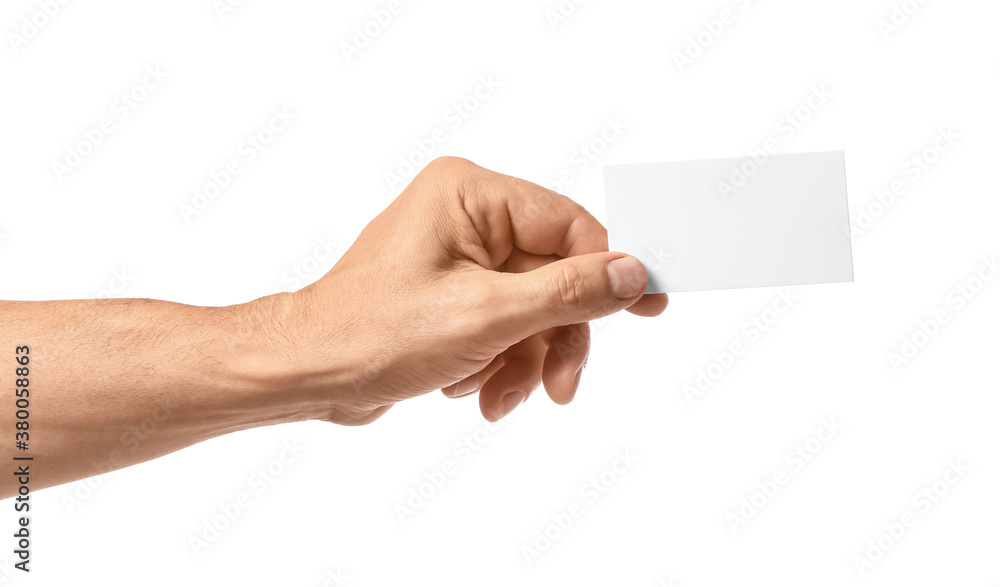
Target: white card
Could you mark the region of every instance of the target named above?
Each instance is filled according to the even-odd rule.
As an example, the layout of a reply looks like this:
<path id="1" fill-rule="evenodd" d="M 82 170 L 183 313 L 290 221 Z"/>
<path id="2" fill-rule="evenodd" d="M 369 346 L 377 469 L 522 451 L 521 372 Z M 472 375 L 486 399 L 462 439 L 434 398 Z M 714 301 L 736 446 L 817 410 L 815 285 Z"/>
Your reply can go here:
<path id="1" fill-rule="evenodd" d="M 644 263 L 650 276 L 647 293 L 654 293 L 809 284 L 853 281 L 853 268 L 843 151 L 738 158 L 604 166 L 604 175 L 610 250 L 630 253 Z"/>

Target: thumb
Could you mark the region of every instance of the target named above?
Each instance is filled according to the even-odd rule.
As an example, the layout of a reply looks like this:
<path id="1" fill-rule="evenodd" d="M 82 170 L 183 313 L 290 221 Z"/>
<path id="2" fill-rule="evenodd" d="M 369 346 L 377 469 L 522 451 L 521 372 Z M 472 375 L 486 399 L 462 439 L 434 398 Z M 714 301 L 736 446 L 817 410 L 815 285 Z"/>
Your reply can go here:
<path id="1" fill-rule="evenodd" d="M 606 316 L 626 308 L 638 301 L 646 290 L 648 278 L 645 268 L 636 258 L 615 252 L 602 252 L 571 257 L 553 262 L 528 272 L 501 274 L 500 303 L 495 305 L 498 331 L 512 336 L 515 342 L 548 328 L 585 322 Z"/>

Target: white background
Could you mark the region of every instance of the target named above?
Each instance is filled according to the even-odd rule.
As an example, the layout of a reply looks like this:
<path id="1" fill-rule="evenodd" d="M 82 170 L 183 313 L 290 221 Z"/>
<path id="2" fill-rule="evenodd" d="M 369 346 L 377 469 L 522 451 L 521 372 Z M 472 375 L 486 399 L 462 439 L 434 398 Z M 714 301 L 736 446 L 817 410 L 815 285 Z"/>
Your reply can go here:
<path id="1" fill-rule="evenodd" d="M 989 281 L 959 309 L 953 290 L 977 275 L 982 257 L 998 253 L 996 161 L 998 62 L 995 2 L 926 2 L 894 32 L 879 30 L 895 9 L 889 0 L 672 2 L 592 0 L 553 27 L 546 15 L 558 2 L 402 1 L 402 10 L 349 62 L 342 49 L 386 2 L 246 2 L 221 18 L 210 0 L 148 4 L 122 1 L 70 2 L 22 43 L 15 39 L 42 8 L 30 0 L 8 0 L 0 15 L 0 299 L 92 298 L 110 293 L 211 305 L 235 303 L 294 287 L 296 266 L 317 280 L 336 258 L 316 253 L 318 238 L 344 249 L 397 192 L 384 177 L 438 126 L 448 137 L 432 154 L 462 155 L 486 167 L 547 184 L 569 171 L 563 191 L 603 218 L 601 164 L 734 156 L 776 137 L 783 152 L 846 150 L 852 223 L 867 226 L 854 239 L 856 283 L 794 288 L 797 301 L 784 313 L 769 311 L 780 292 L 768 289 L 676 294 L 661 318 L 614 317 L 594 326 L 595 347 L 575 403 L 560 408 L 538 393 L 495 432 L 486 433 L 475 398 L 451 401 L 435 394 L 395 407 L 376 424 L 358 429 L 311 422 L 242 432 L 100 478 L 34 494 L 32 575 L 10 570 L 12 538 L 1 540 L 6 582 L 68 585 L 95 577 L 108 584 L 322 584 L 339 572 L 346 585 L 940 585 L 996 586 L 1000 482 L 996 326 L 1000 280 Z M 198 556 L 189 543 L 241 490 L 251 493 L 252 504 Z M 179 209 L 234 157 L 244 171 L 188 223 Z M 284 106 L 296 117 L 251 163 L 237 148 Z M 53 167 L 107 116 L 115 127 L 79 166 L 58 179 Z M 395 510 L 447 461 L 458 470 L 403 523 Z M 584 510 L 531 565 L 522 551 L 573 503 Z M 121 121 L 114 102 L 158 65 L 169 76 Z M 279 456 L 283 442 L 294 440 L 306 448 L 258 495 L 249 477 Z M 592 503 L 580 487 L 613 464 L 617 450 L 639 458 Z M 940 309 L 950 318 L 896 371 L 889 358 Z M 843 427 L 799 470 L 785 456 L 815 435 L 825 417 Z M 906 511 L 916 520 L 862 576 L 857 562 Z M 445 122 L 451 108 L 474 92 L 482 75 L 501 84 L 459 125 Z M 918 177 L 906 166 L 948 128 L 959 135 Z M 599 137 L 609 117 L 626 127 L 593 161 L 577 151 Z M 744 499 L 765 502 L 747 524 L 731 529 Z M 706 49 L 683 68 L 676 59 L 699 33 Z M 780 470 L 789 480 L 765 500 L 755 492 Z M 814 86 L 833 93 L 820 109 L 801 110 Z M 717 377 L 691 402 L 683 391 L 709 370 Z M 874 194 L 901 181 L 906 192 L 880 208 Z M 950 460 L 970 469 L 951 486 L 941 482 Z M 797 111 L 806 121 L 789 136 L 775 125 Z M 913 496 L 935 487 L 943 493 L 926 511 Z M 469 460 L 454 444 L 488 437 Z M 732 11 L 718 36 L 704 31 L 725 8 Z M 731 362 L 721 353 L 736 341 L 747 350 Z M 14 529 L 13 507 L 5 502 L 0 526 Z M 765 332 L 744 324 L 755 318 L 775 321 Z"/>

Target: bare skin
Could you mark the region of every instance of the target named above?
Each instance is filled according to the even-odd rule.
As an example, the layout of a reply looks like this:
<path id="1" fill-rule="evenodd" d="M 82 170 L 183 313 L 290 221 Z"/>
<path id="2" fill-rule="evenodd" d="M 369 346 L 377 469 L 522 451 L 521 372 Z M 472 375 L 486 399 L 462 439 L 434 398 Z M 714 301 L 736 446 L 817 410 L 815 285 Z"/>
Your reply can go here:
<path id="1" fill-rule="evenodd" d="M 523 180 L 497 174 L 460 159 L 446 158 L 433 161 L 384 212 L 373 220 L 327 276 L 304 288 L 229 307 L 198 307 L 147 299 L 0 302 L 0 358 L 11 384 L 27 355 L 30 410 L 27 452 L 14 447 L 16 393 L 27 395 L 6 385 L 0 427 L 8 435 L 1 458 L 32 454 L 31 490 L 69 482 L 155 458 L 216 436 L 252 427 L 313 419 L 360 426 L 376 420 L 395 403 L 440 389 L 449 398 L 478 393 L 481 412 L 491 422 L 506 416 L 542 383 L 551 399 L 562 405 L 573 400 L 590 347 L 588 322 L 624 309 L 641 316 L 657 316 L 667 307 L 666 295 L 645 295 L 646 272 L 635 258 L 608 251 L 606 230 L 588 212 L 571 200 Z M 18 478 L 0 475 L 0 498 L 17 495 Z"/>

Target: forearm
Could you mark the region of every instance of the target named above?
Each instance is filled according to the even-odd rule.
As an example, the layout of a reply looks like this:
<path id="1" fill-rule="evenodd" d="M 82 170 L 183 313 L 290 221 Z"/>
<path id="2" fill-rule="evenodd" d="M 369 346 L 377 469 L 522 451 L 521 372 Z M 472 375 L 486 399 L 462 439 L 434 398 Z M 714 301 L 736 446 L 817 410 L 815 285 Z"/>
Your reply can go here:
<path id="1" fill-rule="evenodd" d="M 31 455 L 31 488 L 38 489 L 79 479 L 149 460 L 219 435 L 256 426 L 316 418 L 318 399 L 298 394 L 282 384 L 284 358 L 274 339 L 273 308 L 278 306 L 274 297 L 242 305 L 219 308 L 198 307 L 153 300 L 78 300 L 43 302 L 0 302 L 0 362 L 4 401 L 0 405 L 0 458 L 9 463 L 14 455 Z M 16 430 L 18 394 L 29 399 L 28 430 Z M 18 489 L 16 477 L 0 475 L 0 498 L 12 497 Z M 28 432 L 19 438 L 27 443 L 27 450 L 17 448 L 16 432 Z M 17 356 L 29 356 L 28 365 L 19 365 Z M 16 347 L 28 347 L 30 352 L 16 355 Z"/>

